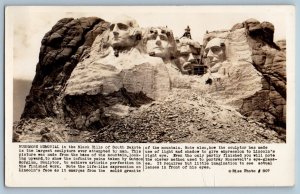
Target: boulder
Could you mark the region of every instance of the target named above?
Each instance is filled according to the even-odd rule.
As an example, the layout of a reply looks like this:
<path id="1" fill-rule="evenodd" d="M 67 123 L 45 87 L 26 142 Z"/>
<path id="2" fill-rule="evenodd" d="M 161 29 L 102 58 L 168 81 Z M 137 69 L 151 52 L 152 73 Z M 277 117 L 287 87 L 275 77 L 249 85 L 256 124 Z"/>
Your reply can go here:
<path id="1" fill-rule="evenodd" d="M 231 31 L 236 31 L 234 30 L 240 29 L 245 27 L 244 24 L 245 23 L 238 23 L 234 25 L 231 29 Z"/>
<path id="2" fill-rule="evenodd" d="M 276 42 L 276 46 L 277 44 L 279 48 L 284 51 L 286 50 L 286 40 L 279 40 L 277 41 Z"/>
<path id="3" fill-rule="evenodd" d="M 30 92 L 26 99 L 25 107 L 21 118 L 44 118 L 50 116 L 56 116 L 62 114 L 62 112 L 59 108 L 60 99 L 60 95 L 64 85 L 70 76 L 72 71 L 80 60 L 84 53 L 84 51 L 89 49 L 97 35 L 100 34 L 107 29 L 108 23 L 99 18 L 93 17 L 89 17 L 87 18 L 81 18 L 77 19 L 69 18 L 65 18 L 58 21 L 49 32 L 47 32 L 42 40 L 39 57 L 39 61 L 36 68 L 36 74 L 34 78 Z"/>
<path id="4" fill-rule="evenodd" d="M 260 30 L 261 30 L 262 27 L 261 26 L 259 21 L 255 19 L 251 18 L 249 19 L 248 19 L 245 21 L 244 22 L 245 27 L 247 28 L 250 33 L 253 32 Z"/>

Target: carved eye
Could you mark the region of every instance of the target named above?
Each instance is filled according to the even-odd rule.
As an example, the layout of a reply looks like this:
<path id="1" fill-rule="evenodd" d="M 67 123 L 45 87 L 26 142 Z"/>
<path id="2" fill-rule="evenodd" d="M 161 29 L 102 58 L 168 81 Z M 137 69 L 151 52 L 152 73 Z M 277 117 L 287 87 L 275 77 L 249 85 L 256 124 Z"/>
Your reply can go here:
<path id="1" fill-rule="evenodd" d="M 128 26 L 124 24 L 120 23 L 117 24 L 119 29 L 122 30 L 127 30 L 128 28 Z"/>
<path id="2" fill-rule="evenodd" d="M 159 38 L 160 36 L 160 40 L 168 40 L 168 38 L 164 35 L 160 35 Z"/>
<path id="3" fill-rule="evenodd" d="M 211 47 L 211 51 L 215 54 L 217 54 L 221 51 L 221 47 L 215 46 L 213 47 Z"/>
<path id="4" fill-rule="evenodd" d="M 206 56 L 207 55 L 209 51 L 209 48 L 206 48 L 205 51 Z"/>
<path id="5" fill-rule="evenodd" d="M 109 31 L 113 31 L 113 30 L 115 26 L 115 24 L 111 24 L 113 25 L 110 25 L 109 29 L 111 30 Z"/>
<path id="6" fill-rule="evenodd" d="M 155 40 L 157 36 L 157 31 L 155 29 L 151 28 L 149 32 L 150 32 L 148 36 L 148 40 Z"/>
<path id="7" fill-rule="evenodd" d="M 184 52 L 180 53 L 181 56 L 187 58 L 189 54 L 188 52 Z"/>

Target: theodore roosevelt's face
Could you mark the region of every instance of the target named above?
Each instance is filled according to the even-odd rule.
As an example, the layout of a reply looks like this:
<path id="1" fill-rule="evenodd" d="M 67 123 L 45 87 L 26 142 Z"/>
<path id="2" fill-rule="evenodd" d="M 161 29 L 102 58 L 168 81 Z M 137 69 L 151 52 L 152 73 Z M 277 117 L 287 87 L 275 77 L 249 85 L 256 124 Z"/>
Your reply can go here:
<path id="1" fill-rule="evenodd" d="M 191 45 L 187 44 L 184 44 L 180 45 L 178 49 L 179 51 L 179 59 L 181 62 L 182 63 L 188 62 L 193 63 L 197 63 L 197 59 L 199 59 L 199 53 L 197 49 Z"/>
<path id="2" fill-rule="evenodd" d="M 146 46 L 147 53 L 151 56 L 154 56 L 164 58 L 168 58 L 170 55 L 171 42 L 170 39 L 170 31 L 169 33 L 166 29 L 160 28 L 151 28 L 148 32 L 146 36 L 147 41 Z"/>
<path id="3" fill-rule="evenodd" d="M 177 50 L 179 62 L 182 69 L 182 70 L 187 71 L 191 71 L 192 67 L 197 64 L 199 63 L 200 57 L 200 44 L 198 44 L 195 42 L 191 42 L 191 40 L 189 40 L 181 39 L 177 44 Z"/>

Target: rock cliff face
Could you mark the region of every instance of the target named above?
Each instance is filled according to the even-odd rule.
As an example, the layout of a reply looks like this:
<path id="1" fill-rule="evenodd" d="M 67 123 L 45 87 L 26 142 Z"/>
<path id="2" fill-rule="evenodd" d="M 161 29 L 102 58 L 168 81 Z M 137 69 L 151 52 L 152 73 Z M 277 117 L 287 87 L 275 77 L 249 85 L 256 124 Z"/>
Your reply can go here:
<path id="1" fill-rule="evenodd" d="M 219 32 L 212 32 L 205 35 L 204 42 L 207 42 L 214 37 L 218 37 L 224 40 L 226 48 L 226 61 L 222 62 L 218 70 L 218 74 L 221 75 L 221 79 L 215 82 L 213 87 L 208 90 L 218 99 L 228 104 L 234 105 L 242 114 L 246 116 L 267 124 L 272 128 L 276 130 L 283 135 L 285 134 L 286 108 L 286 56 L 285 41 L 281 40 L 276 45 L 273 41 L 274 26 L 268 22 L 260 22 L 254 19 L 250 19 L 241 23 L 234 25 L 231 30 Z"/>
<path id="2" fill-rule="evenodd" d="M 60 105 L 61 101 L 60 96 L 66 82 L 69 78 L 73 70 L 84 54 L 89 52 L 89 49 L 97 35 L 101 34 L 108 27 L 108 23 L 101 19 L 93 17 L 88 18 L 79 18 L 81 19 L 66 18 L 59 20 L 48 33 L 46 33 L 41 43 L 39 58 L 39 61 L 36 68 L 36 74 L 32 83 L 32 87 L 29 94 L 26 99 L 26 103 L 24 111 L 21 118 L 36 118 L 55 117 L 61 114 Z"/>
<path id="3" fill-rule="evenodd" d="M 123 27 L 128 35 L 128 48 L 124 48 L 113 42 L 118 24 L 110 23 L 98 18 L 91 17 L 78 19 L 66 18 L 59 21 L 43 38 L 35 77 L 29 94 L 26 99 L 26 103 L 21 121 L 14 125 L 14 141 L 29 142 L 172 142 L 239 143 L 254 142 L 259 143 L 282 142 L 285 138 L 285 102 L 286 96 L 285 41 L 273 42 L 274 26 L 267 22 L 261 22 L 251 19 L 233 26 L 231 30 L 216 31 L 205 34 L 202 49 L 197 47 L 203 55 L 193 58 L 193 53 L 181 53 L 180 57 L 193 64 L 202 58 L 210 71 L 202 76 L 184 75 L 176 65 L 176 55 L 168 53 L 174 48 L 175 41 L 171 31 L 164 27 L 144 29 L 138 27 L 134 22 L 130 22 L 133 26 Z M 219 46 L 218 54 L 211 53 L 210 46 Z M 151 51 L 151 45 L 156 51 Z"/>

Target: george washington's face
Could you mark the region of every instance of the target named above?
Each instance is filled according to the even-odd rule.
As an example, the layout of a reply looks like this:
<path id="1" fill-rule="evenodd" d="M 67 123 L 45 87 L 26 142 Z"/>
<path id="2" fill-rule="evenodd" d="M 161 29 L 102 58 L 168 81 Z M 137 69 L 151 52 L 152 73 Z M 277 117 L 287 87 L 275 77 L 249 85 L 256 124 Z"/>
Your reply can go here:
<path id="1" fill-rule="evenodd" d="M 126 48 L 131 47 L 135 44 L 134 31 L 136 27 L 138 27 L 135 20 L 128 18 L 123 18 L 121 19 L 115 20 L 110 26 L 109 28 L 110 32 L 110 43 L 113 48 Z"/>
<path id="2" fill-rule="evenodd" d="M 172 41 L 173 37 L 170 31 L 166 28 L 163 28 L 160 27 L 156 28 L 150 28 L 146 36 L 147 41 L 146 46 L 147 53 L 151 56 L 154 56 L 164 58 L 169 58 L 171 54 L 171 49 L 173 49 L 174 45 L 172 45 Z"/>
<path id="3" fill-rule="evenodd" d="M 225 55 L 225 54 L 221 45 L 221 40 L 219 38 L 215 38 L 211 40 L 207 43 L 205 50 L 205 53 L 208 60 L 208 64 L 212 66 L 213 65 L 219 62 L 220 62 L 224 61 Z"/>

